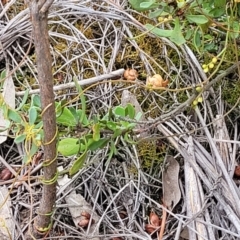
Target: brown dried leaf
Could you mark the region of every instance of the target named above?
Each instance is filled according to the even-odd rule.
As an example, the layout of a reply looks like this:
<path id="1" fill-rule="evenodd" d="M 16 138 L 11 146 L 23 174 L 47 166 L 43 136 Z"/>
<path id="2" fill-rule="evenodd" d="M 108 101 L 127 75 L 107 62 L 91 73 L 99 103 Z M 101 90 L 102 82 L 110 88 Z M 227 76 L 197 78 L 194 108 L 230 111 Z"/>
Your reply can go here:
<path id="1" fill-rule="evenodd" d="M 81 219 L 78 224 L 80 227 L 85 228 L 89 225 L 89 219 Z"/>
<path id="2" fill-rule="evenodd" d="M 234 174 L 236 177 L 240 177 L 240 166 L 236 166 L 235 169 Z"/>
<path id="3" fill-rule="evenodd" d="M 154 226 L 150 224 L 146 224 L 145 227 L 146 232 L 150 234 L 151 234 L 156 231 L 159 227 Z"/>
<path id="4" fill-rule="evenodd" d="M 85 217 L 86 219 L 90 219 L 91 216 L 88 212 L 84 211 L 81 213 L 81 216 Z"/>
<path id="5" fill-rule="evenodd" d="M 151 211 L 149 218 L 150 224 L 156 227 L 159 227 L 161 222 L 161 221 L 156 213 L 152 212 Z"/>
<path id="6" fill-rule="evenodd" d="M 136 80 L 138 76 L 138 72 L 134 69 L 126 69 L 124 72 L 124 78 L 129 81 L 135 81 Z"/>
<path id="7" fill-rule="evenodd" d="M 12 178 L 13 178 L 13 174 L 11 172 L 8 168 L 5 168 L 1 171 L 0 176 L 0 180 L 8 180 Z"/>
<path id="8" fill-rule="evenodd" d="M 179 175 L 179 163 L 175 160 L 173 156 L 168 156 L 167 155 L 165 164 L 166 164 L 165 168 L 163 172 L 162 180 L 163 184 L 163 201 L 165 205 L 166 205 L 168 209 L 172 210 L 176 205 L 179 201 L 181 197 L 181 194 L 178 181 Z"/>

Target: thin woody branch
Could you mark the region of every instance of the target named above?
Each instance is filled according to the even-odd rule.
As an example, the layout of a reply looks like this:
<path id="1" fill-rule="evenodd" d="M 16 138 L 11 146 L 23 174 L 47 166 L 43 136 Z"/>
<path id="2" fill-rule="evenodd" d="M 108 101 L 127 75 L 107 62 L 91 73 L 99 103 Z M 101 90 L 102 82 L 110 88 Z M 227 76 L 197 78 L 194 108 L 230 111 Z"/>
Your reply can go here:
<path id="1" fill-rule="evenodd" d="M 33 32 L 33 36 L 37 60 L 38 77 L 40 88 L 40 95 L 42 112 L 43 128 L 44 132 L 43 147 L 44 148 L 43 177 L 42 181 L 43 185 L 42 199 L 41 199 L 39 208 L 37 211 L 38 215 L 35 221 L 35 237 L 38 238 L 40 233 L 45 234 L 51 229 L 51 219 L 56 197 L 57 162 L 56 138 L 57 134 L 56 121 L 53 86 L 52 65 L 52 60 L 50 52 L 50 48 L 48 30 L 48 24 L 47 20 L 48 16 L 48 10 L 54 0 L 40 1 L 33 0 L 29 4 L 32 22 Z"/>

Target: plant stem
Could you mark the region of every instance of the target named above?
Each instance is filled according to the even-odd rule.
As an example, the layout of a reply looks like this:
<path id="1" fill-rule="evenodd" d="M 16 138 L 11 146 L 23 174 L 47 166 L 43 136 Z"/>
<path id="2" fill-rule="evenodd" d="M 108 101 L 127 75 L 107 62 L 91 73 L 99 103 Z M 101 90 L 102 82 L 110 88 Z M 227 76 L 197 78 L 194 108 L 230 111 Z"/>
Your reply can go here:
<path id="1" fill-rule="evenodd" d="M 57 133 L 53 86 L 52 65 L 52 61 L 50 51 L 47 16 L 48 18 L 48 10 L 54 0 L 41 1 L 41 3 L 37 0 L 33 0 L 29 1 L 29 5 L 31 16 L 33 31 L 33 36 L 36 54 L 37 62 L 38 77 L 40 88 L 40 96 L 41 102 L 44 137 L 44 159 L 43 166 L 44 174 L 43 172 L 44 181 L 43 190 L 37 217 L 35 222 L 36 232 L 41 232 L 44 234 L 50 229 L 51 217 L 56 197 L 56 183 L 55 179 L 57 170 L 56 149 L 56 133 Z"/>

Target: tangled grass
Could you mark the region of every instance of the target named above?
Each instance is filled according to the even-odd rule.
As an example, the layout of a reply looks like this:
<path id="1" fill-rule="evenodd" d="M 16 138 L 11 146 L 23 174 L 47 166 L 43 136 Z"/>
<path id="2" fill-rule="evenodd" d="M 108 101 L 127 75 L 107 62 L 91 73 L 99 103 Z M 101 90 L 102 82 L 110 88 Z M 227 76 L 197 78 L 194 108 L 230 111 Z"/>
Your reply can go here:
<path id="1" fill-rule="evenodd" d="M 84 168 L 66 183 L 58 188 L 56 205 L 53 217 L 53 229 L 45 239 L 157 239 L 157 236 L 151 236 L 144 230 L 152 208 L 161 218 L 163 211 L 167 211 L 167 219 L 163 239 L 240 239 L 240 199 L 239 182 L 234 176 L 235 167 L 239 160 L 240 133 L 239 128 L 239 80 L 235 82 L 236 97 L 228 103 L 226 97 L 233 94 L 224 87 L 229 85 L 232 78 L 238 78 L 238 63 L 208 77 L 202 70 L 200 60 L 201 56 L 195 55 L 188 45 L 176 46 L 166 38 L 157 38 L 146 31 L 142 21 L 153 21 L 130 9 L 126 1 L 116 0 L 94 1 L 56 0 L 51 8 L 49 16 L 49 31 L 53 63 L 52 67 L 55 85 L 66 85 L 72 82 L 73 77 L 82 80 L 107 74 L 119 69 L 133 67 L 139 71 L 139 81 L 131 83 L 108 81 L 100 82 L 86 92 L 89 115 L 104 114 L 112 107 L 121 103 L 121 95 L 123 90 L 127 89 L 137 97 L 146 118 L 138 126 L 147 133 L 142 140 L 143 144 L 131 145 L 120 138 L 117 148 L 120 154 L 106 163 L 108 147 L 88 157 Z M 0 69 L 9 68 L 14 79 L 16 90 L 16 101 L 21 102 L 23 91 L 39 89 L 34 50 L 31 34 L 31 18 L 27 6 L 21 1 L 12 0 L 2 7 L 0 15 Z M 26 239 L 26 233 L 33 221 L 35 214 L 32 209 L 39 205 L 41 184 L 36 178 L 41 175 L 41 166 L 33 164 L 22 169 L 18 177 L 31 176 L 23 183 L 15 180 L 19 186 L 13 185 L 13 180 L 1 181 L 1 185 L 6 185 L 10 192 L 14 225 L 10 233 L 13 239 Z M 173 155 L 180 165 L 179 182 L 182 199 L 172 211 L 164 207 L 161 200 L 163 187 L 162 174 L 166 167 L 164 160 L 167 155 Z M 65 198 L 73 191 L 81 194 L 100 218 L 93 231 L 85 230 L 75 227 Z M 23 146 L 16 146 L 10 139 L 1 146 L 1 163 L 3 167 L 13 166 L 17 169 L 22 166 Z M 168 89 L 151 91 L 143 87 L 146 77 L 157 73 L 170 81 Z M 78 93 L 72 87 L 56 91 L 56 99 L 71 99 Z M 200 95 L 195 91 L 196 85 L 203 85 L 203 102 L 194 107 L 192 103 Z M 58 161 L 59 166 L 68 167 L 74 159 L 59 156 Z"/>

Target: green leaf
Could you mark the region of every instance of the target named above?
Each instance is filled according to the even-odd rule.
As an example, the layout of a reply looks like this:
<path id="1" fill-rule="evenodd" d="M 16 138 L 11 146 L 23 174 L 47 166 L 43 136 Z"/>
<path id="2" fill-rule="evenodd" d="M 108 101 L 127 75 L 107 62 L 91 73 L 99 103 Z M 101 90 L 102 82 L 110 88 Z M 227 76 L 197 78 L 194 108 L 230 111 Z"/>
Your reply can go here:
<path id="1" fill-rule="evenodd" d="M 32 144 L 30 151 L 30 156 L 32 157 L 38 150 L 38 146 L 33 143 Z"/>
<path id="2" fill-rule="evenodd" d="M 209 13 L 212 17 L 216 18 L 221 17 L 225 15 L 225 5 L 224 8 L 215 8 L 209 11 Z"/>
<path id="3" fill-rule="evenodd" d="M 122 129 L 118 128 L 116 128 L 113 134 L 112 138 L 115 138 L 121 135 L 122 133 Z"/>
<path id="4" fill-rule="evenodd" d="M 208 22 L 209 21 L 207 17 L 203 15 L 186 15 L 186 17 L 189 22 L 193 22 L 197 24 L 204 24 Z"/>
<path id="5" fill-rule="evenodd" d="M 125 116 L 128 116 L 132 119 L 134 119 L 135 115 L 135 109 L 133 105 L 129 103 L 128 103 L 125 109 Z"/>
<path id="6" fill-rule="evenodd" d="M 131 144 L 135 144 L 138 143 L 129 138 L 129 133 L 125 133 L 124 135 L 124 139 L 127 143 Z"/>
<path id="7" fill-rule="evenodd" d="M 112 158 L 113 156 L 117 154 L 117 149 L 115 145 L 115 143 L 112 139 L 111 141 L 110 147 L 110 151 L 108 155 L 108 158 L 105 165 L 107 165 Z"/>
<path id="8" fill-rule="evenodd" d="M 60 116 L 57 117 L 57 123 L 59 123 L 65 126 L 76 126 L 77 124 L 77 122 L 74 116 L 70 110 L 66 107 L 64 107 Z"/>
<path id="9" fill-rule="evenodd" d="M 79 116 L 79 120 L 82 125 L 85 126 L 89 125 L 89 122 L 86 115 L 83 111 L 82 109 L 79 109 L 76 111 L 78 116 Z"/>
<path id="10" fill-rule="evenodd" d="M 112 121 L 108 121 L 106 124 L 107 128 L 113 131 L 115 131 L 117 127 L 117 124 L 116 123 Z"/>
<path id="11" fill-rule="evenodd" d="M 176 18 L 175 22 L 175 26 L 173 31 L 170 37 L 170 40 L 179 46 L 185 43 L 185 39 L 182 34 L 182 32 L 180 26 L 179 18 Z"/>
<path id="12" fill-rule="evenodd" d="M 32 95 L 31 104 L 31 106 L 39 107 L 40 108 L 41 107 L 41 103 L 39 95 Z"/>
<path id="13" fill-rule="evenodd" d="M 79 116 L 75 107 L 68 107 L 68 108 L 74 117 L 75 117 L 77 123 L 79 120 Z"/>
<path id="14" fill-rule="evenodd" d="M 92 151 L 96 151 L 97 149 L 101 149 L 106 146 L 109 141 L 109 139 L 107 138 L 102 138 L 97 141 L 92 140 L 94 139 L 89 139 L 88 144 L 88 149 Z"/>
<path id="15" fill-rule="evenodd" d="M 177 3 L 177 7 L 180 9 L 184 7 L 186 4 L 186 2 L 184 1 L 178 1 Z"/>
<path id="16" fill-rule="evenodd" d="M 35 125 L 34 128 L 35 129 L 41 129 L 43 126 L 43 122 L 41 121 Z"/>
<path id="17" fill-rule="evenodd" d="M 83 122 L 86 117 L 86 103 L 85 94 L 84 96 L 83 91 L 79 83 L 78 82 L 76 77 L 73 77 L 74 82 L 80 96 L 81 103 L 82 107 L 82 110 L 81 115 L 79 120 L 81 124 L 82 123 L 83 125 Z"/>
<path id="18" fill-rule="evenodd" d="M 200 31 L 196 31 L 193 38 L 193 44 L 198 51 L 199 49 L 199 48 L 201 45 L 201 36 L 199 32 Z"/>
<path id="19" fill-rule="evenodd" d="M 11 120 L 17 123 L 22 123 L 22 119 L 20 115 L 21 114 L 19 114 L 15 111 L 10 109 L 9 108 L 7 114 L 9 115 L 7 117 Z"/>
<path id="20" fill-rule="evenodd" d="M 82 144 L 81 146 L 79 143 L 79 139 L 75 138 L 66 138 L 60 141 L 59 142 L 58 147 L 58 151 L 64 156 L 71 156 L 76 154 L 84 148 Z"/>
<path id="21" fill-rule="evenodd" d="M 217 8 L 224 8 L 225 10 L 226 4 L 226 0 L 214 0 L 214 7 Z"/>
<path id="22" fill-rule="evenodd" d="M 163 11 L 163 9 L 158 9 L 149 13 L 149 18 L 156 18 L 162 15 Z"/>
<path id="23" fill-rule="evenodd" d="M 78 172 L 83 166 L 84 163 L 87 157 L 87 149 L 86 149 L 79 158 L 76 159 L 69 171 L 69 173 L 71 176 Z"/>
<path id="24" fill-rule="evenodd" d="M 126 121 L 120 121 L 121 127 L 125 130 L 134 128 L 136 125 L 136 123 L 130 123 Z"/>
<path id="25" fill-rule="evenodd" d="M 122 117 L 125 117 L 125 108 L 121 106 L 118 106 L 113 109 L 114 114 Z"/>
<path id="26" fill-rule="evenodd" d="M 28 157 L 29 156 L 25 155 L 23 157 L 23 163 L 27 163 L 28 159 Z"/>
<path id="27" fill-rule="evenodd" d="M 34 124 L 36 120 L 38 115 L 37 111 L 35 107 L 31 107 L 29 111 L 29 123 L 30 125 L 34 125 Z"/>
<path id="28" fill-rule="evenodd" d="M 18 136 L 14 139 L 14 141 L 16 144 L 23 142 L 26 138 L 26 134 L 23 134 Z"/>
<path id="29" fill-rule="evenodd" d="M 148 9 L 152 7 L 151 6 L 155 3 L 155 0 L 151 0 L 147 2 L 145 1 L 146 2 L 141 2 L 140 5 L 141 9 L 142 8 Z"/>
<path id="30" fill-rule="evenodd" d="M 93 139 L 94 141 L 98 141 L 100 138 L 100 125 L 101 124 L 98 123 L 94 124 L 92 128 L 93 132 Z"/>
<path id="31" fill-rule="evenodd" d="M 132 8 L 138 11 L 144 11 L 157 8 L 159 5 L 160 4 L 154 3 L 156 1 L 148 0 L 150 1 L 146 0 L 129 0 L 130 5 L 131 3 Z M 141 7 L 141 3 L 142 4 L 144 5 L 142 6 L 147 6 L 147 5 L 150 7 Z M 144 2 L 146 4 L 143 4 Z M 150 2 L 150 6 L 149 4 Z"/>
<path id="32" fill-rule="evenodd" d="M 6 78 L 6 70 L 3 70 L 0 75 L 0 79 L 2 80 L 2 79 Z"/>
<path id="33" fill-rule="evenodd" d="M 25 155 L 23 159 L 24 162 L 27 163 L 31 162 L 32 158 L 33 155 L 38 151 L 38 147 L 33 143 L 32 142 L 31 148 L 29 154 Z"/>
<path id="34" fill-rule="evenodd" d="M 146 24 L 145 26 L 147 29 L 148 30 L 156 35 L 160 37 L 170 37 L 172 35 L 173 31 L 174 30 L 167 30 L 161 29 L 156 27 L 151 24 Z"/>
<path id="35" fill-rule="evenodd" d="M 140 112 L 138 112 L 135 117 L 135 120 L 140 121 L 143 114 Z"/>
<path id="36" fill-rule="evenodd" d="M 23 98 L 21 102 L 16 110 L 17 111 L 21 110 L 22 108 L 25 104 L 28 98 L 29 94 L 29 89 L 27 89 L 24 94 Z"/>
<path id="37" fill-rule="evenodd" d="M 239 22 L 237 21 L 233 21 L 231 25 L 231 27 L 233 30 L 233 32 L 230 32 L 230 36 L 234 39 L 238 38 L 239 34 Z"/>
<path id="38" fill-rule="evenodd" d="M 61 102 L 55 102 L 55 106 L 56 118 L 57 118 L 62 114 L 63 108 L 61 104 Z"/>

